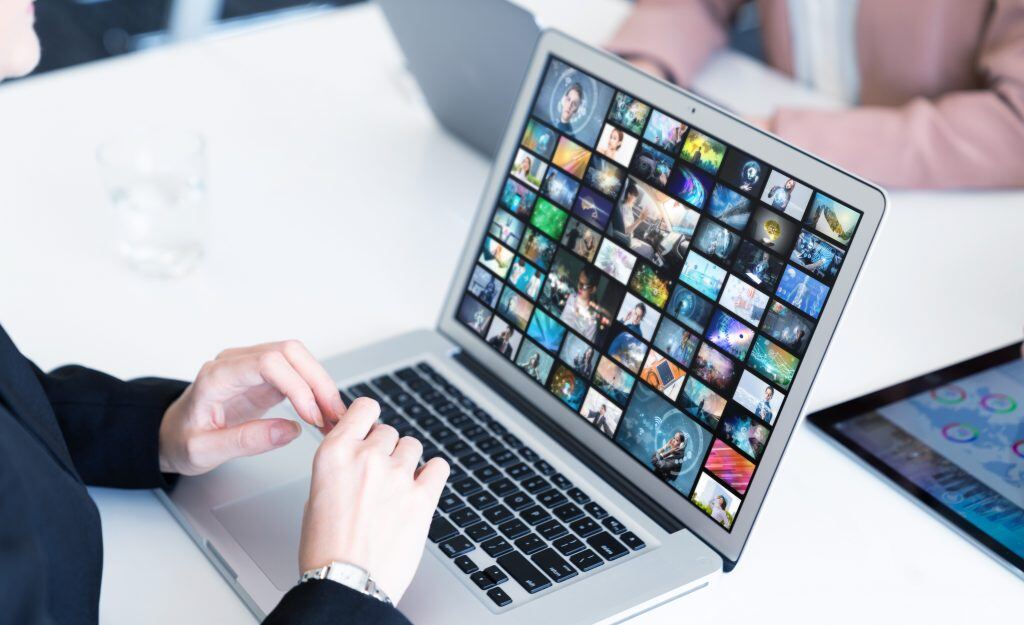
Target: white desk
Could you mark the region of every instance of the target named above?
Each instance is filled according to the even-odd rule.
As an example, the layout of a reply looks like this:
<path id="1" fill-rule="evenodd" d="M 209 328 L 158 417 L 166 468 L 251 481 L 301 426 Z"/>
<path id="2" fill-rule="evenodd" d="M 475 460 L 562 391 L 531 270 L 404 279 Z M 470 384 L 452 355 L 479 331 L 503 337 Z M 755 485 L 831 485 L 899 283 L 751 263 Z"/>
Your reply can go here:
<path id="1" fill-rule="evenodd" d="M 401 73 L 401 57 L 375 7 L 359 7 L 311 20 L 224 39 L 153 51 L 32 79 L 0 89 L 0 287 L 3 323 L 22 349 L 47 369 L 72 359 L 120 375 L 188 376 L 221 348 L 274 338 L 301 337 L 321 357 L 434 321 L 476 203 L 488 164 L 441 132 Z M 831 622 L 1006 622 L 1019 612 L 1020 582 L 804 428 L 798 430 L 739 567 L 710 588 L 639 618 L 636 623 L 810 621 L 826 616 Z M 894 194 L 890 219 L 850 306 L 809 404 L 816 408 L 1015 339 L 1024 320 L 1021 193 L 929 194 Z M 171 119 L 204 131 L 210 142 L 213 245 L 202 271 L 177 282 L 151 282 L 121 267 L 110 252 L 111 216 L 96 173 L 93 152 L 98 141 L 115 130 L 155 119 Z M 106 557 L 100 619 L 106 624 L 252 623 L 247 611 L 150 493 L 92 489 L 103 516 Z M 542 7 L 544 21 L 599 42 L 624 12 L 618 0 L 565 0 Z"/>

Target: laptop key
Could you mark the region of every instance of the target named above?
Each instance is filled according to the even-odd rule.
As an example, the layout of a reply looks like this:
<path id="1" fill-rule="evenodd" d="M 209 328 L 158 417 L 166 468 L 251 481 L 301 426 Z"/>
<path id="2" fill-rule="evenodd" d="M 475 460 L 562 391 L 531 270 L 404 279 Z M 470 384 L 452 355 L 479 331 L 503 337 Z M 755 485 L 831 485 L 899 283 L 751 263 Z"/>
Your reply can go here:
<path id="1" fill-rule="evenodd" d="M 480 546 L 487 554 L 493 558 L 496 558 L 515 549 L 512 544 L 500 536 L 496 536 L 481 543 Z"/>
<path id="2" fill-rule="evenodd" d="M 440 426 L 429 431 L 429 434 L 433 439 L 442 444 L 456 439 L 457 437 L 456 433 L 446 426 Z"/>
<path id="3" fill-rule="evenodd" d="M 504 497 L 518 490 L 514 482 L 507 478 L 502 478 L 488 483 L 488 488 L 498 497 Z"/>
<path id="4" fill-rule="evenodd" d="M 514 518 L 514 514 L 504 505 L 499 504 L 494 506 L 489 507 L 482 512 L 482 516 L 488 521 L 493 524 L 499 524 Z"/>
<path id="5" fill-rule="evenodd" d="M 395 372 L 395 376 L 404 382 L 408 383 L 413 380 L 418 380 L 422 379 L 418 373 L 411 367 L 406 367 Z"/>
<path id="6" fill-rule="evenodd" d="M 477 479 L 486 484 L 499 478 L 503 477 L 503 474 L 496 468 L 490 465 L 486 465 L 479 468 L 474 471 L 474 475 Z"/>
<path id="7" fill-rule="evenodd" d="M 468 574 L 475 573 L 478 569 L 478 567 L 469 556 L 463 555 L 454 559 L 455 564 L 463 573 Z"/>
<path id="8" fill-rule="evenodd" d="M 550 484 L 542 476 L 534 476 L 522 481 L 522 487 L 532 494 L 547 490 L 550 488 Z"/>
<path id="9" fill-rule="evenodd" d="M 536 496 L 537 501 L 547 508 L 552 508 L 567 502 L 567 498 L 560 492 L 552 488 L 541 493 Z"/>
<path id="10" fill-rule="evenodd" d="M 449 513 L 465 506 L 464 502 L 458 496 L 453 493 L 443 495 L 439 500 L 438 507 L 444 512 Z"/>
<path id="11" fill-rule="evenodd" d="M 430 414 L 429 410 L 421 404 L 417 403 L 410 403 L 402 406 L 402 410 L 406 416 L 418 422 L 420 419 L 424 418 Z"/>
<path id="12" fill-rule="evenodd" d="M 508 595 L 501 587 L 495 587 L 487 591 L 487 595 L 498 607 L 503 607 L 512 603 L 512 599 Z"/>
<path id="13" fill-rule="evenodd" d="M 537 525 L 549 519 L 550 518 L 550 514 L 540 506 L 535 505 L 520 512 L 522 519 L 531 525 Z"/>
<path id="14" fill-rule="evenodd" d="M 463 413 L 451 415 L 448 419 L 449 424 L 453 427 L 461 429 L 464 427 L 468 427 L 468 424 L 473 424 L 472 419 L 467 415 Z"/>
<path id="15" fill-rule="evenodd" d="M 631 549 L 635 551 L 642 549 L 646 546 L 645 542 L 632 532 L 625 532 L 619 538 Z"/>
<path id="16" fill-rule="evenodd" d="M 553 510 L 553 514 L 560 520 L 566 523 L 572 522 L 583 517 L 584 513 L 579 507 L 572 503 L 566 503 L 558 507 Z"/>
<path id="17" fill-rule="evenodd" d="M 626 527 L 613 516 L 609 516 L 601 522 L 608 531 L 615 535 L 621 534 L 626 531 Z"/>
<path id="18" fill-rule="evenodd" d="M 476 546 L 464 536 L 459 535 L 439 544 L 439 548 L 450 558 L 454 558 L 458 556 L 463 555 L 474 550 Z"/>
<path id="19" fill-rule="evenodd" d="M 540 460 L 540 456 L 531 448 L 527 446 L 519 448 L 518 452 L 522 458 L 528 462 L 535 462 Z"/>
<path id="20" fill-rule="evenodd" d="M 568 497 L 576 503 L 582 505 L 590 501 L 590 497 L 580 489 L 577 487 L 572 487 L 566 493 Z"/>
<path id="21" fill-rule="evenodd" d="M 561 582 L 576 576 L 578 573 L 573 566 L 554 550 L 549 548 L 534 554 L 530 557 L 536 565 L 546 574 L 556 582 Z"/>
<path id="22" fill-rule="evenodd" d="M 481 542 L 496 535 L 496 531 L 490 525 L 482 521 L 465 528 L 464 532 L 469 538 L 475 542 Z"/>
<path id="23" fill-rule="evenodd" d="M 508 433 L 507 428 L 499 422 L 491 420 L 493 421 L 488 422 L 487 426 L 495 435 L 502 436 Z"/>
<path id="24" fill-rule="evenodd" d="M 514 435 L 510 433 L 505 433 L 502 437 L 506 444 L 515 449 L 521 448 L 524 444 L 519 438 Z"/>
<path id="25" fill-rule="evenodd" d="M 506 471 L 512 478 L 518 481 L 522 481 L 536 474 L 526 463 L 519 463 L 507 468 Z"/>
<path id="26" fill-rule="evenodd" d="M 402 390 L 402 391 L 390 394 L 390 400 L 396 405 L 400 407 L 412 403 L 416 401 L 415 397 L 406 391 Z"/>
<path id="27" fill-rule="evenodd" d="M 431 542 L 437 543 L 442 542 L 458 535 L 458 530 L 453 524 L 443 517 L 439 516 L 432 519 L 428 533 L 428 537 Z"/>
<path id="28" fill-rule="evenodd" d="M 559 552 L 565 555 L 571 555 L 583 550 L 586 546 L 575 536 L 569 534 L 553 541 L 552 544 Z"/>
<path id="29" fill-rule="evenodd" d="M 470 575 L 470 578 L 477 586 L 483 590 L 487 590 L 496 586 L 495 582 L 483 571 L 478 571 Z"/>
<path id="30" fill-rule="evenodd" d="M 598 553 L 607 560 L 615 560 L 628 554 L 629 550 L 618 540 L 608 532 L 604 531 L 587 538 L 587 543 Z"/>
<path id="31" fill-rule="evenodd" d="M 547 547 L 546 544 L 540 537 L 532 533 L 515 540 L 515 546 L 521 551 L 527 555 L 530 555 Z"/>
<path id="32" fill-rule="evenodd" d="M 481 425 L 473 424 L 475 425 L 462 430 L 463 436 L 474 441 L 488 436 L 487 432 Z"/>
<path id="33" fill-rule="evenodd" d="M 583 572 L 589 571 L 602 565 L 604 562 L 593 550 L 587 549 L 570 556 L 570 562 Z"/>
<path id="34" fill-rule="evenodd" d="M 482 489 L 482 486 L 476 480 L 471 477 L 464 477 L 452 483 L 452 488 L 461 495 L 469 495 Z"/>
<path id="35" fill-rule="evenodd" d="M 572 488 L 573 486 L 572 482 L 567 479 L 562 473 L 556 473 L 550 477 L 551 482 L 558 488 L 563 491 Z"/>
<path id="36" fill-rule="evenodd" d="M 377 388 L 389 395 L 401 392 L 404 392 L 403 387 L 387 374 L 383 375 L 373 379 L 371 381 Z"/>
<path id="37" fill-rule="evenodd" d="M 480 516 L 476 512 L 469 508 L 462 508 L 450 514 L 450 520 L 460 527 L 465 527 L 473 524 L 481 520 Z"/>
<path id="38" fill-rule="evenodd" d="M 466 453 L 470 453 L 472 449 L 468 443 L 460 439 L 457 439 L 444 445 L 446 450 L 449 453 L 457 457 Z"/>
<path id="39" fill-rule="evenodd" d="M 489 436 L 480 440 L 476 441 L 476 445 L 479 450 L 487 455 L 491 455 L 505 448 L 503 444 L 494 437 Z"/>
<path id="40" fill-rule="evenodd" d="M 491 566 L 483 570 L 492 580 L 496 584 L 501 584 L 508 581 L 508 576 L 496 564 Z"/>
<path id="41" fill-rule="evenodd" d="M 514 551 L 497 558 L 498 565 L 529 593 L 533 594 L 551 586 L 550 580 L 521 553 Z"/>
<path id="42" fill-rule="evenodd" d="M 588 537 L 600 531 L 601 527 L 592 519 L 588 517 L 585 517 L 570 524 L 570 528 L 579 535 L 584 538 Z"/>
<path id="43" fill-rule="evenodd" d="M 417 363 L 416 368 L 424 373 L 429 374 L 435 373 L 434 369 L 426 362 Z"/>
<path id="44" fill-rule="evenodd" d="M 543 475 L 548 476 L 553 475 L 557 471 L 549 463 L 544 460 L 538 460 L 534 462 L 534 467 L 537 471 Z"/>
<path id="45" fill-rule="evenodd" d="M 518 460 L 514 453 L 507 449 L 504 449 L 492 455 L 491 456 L 491 460 L 496 464 L 503 467 L 513 463 Z"/>
<path id="46" fill-rule="evenodd" d="M 519 519 L 514 519 L 501 524 L 498 528 L 501 533 L 509 539 L 514 540 L 530 532 L 529 527 Z"/>
<path id="47" fill-rule="evenodd" d="M 584 509 L 596 519 L 599 520 L 603 519 L 608 516 L 608 512 L 605 509 L 595 502 L 594 501 L 584 504 Z"/>
<path id="48" fill-rule="evenodd" d="M 563 525 L 556 520 L 552 519 L 537 526 L 536 529 L 541 536 L 550 541 L 565 535 L 568 531 Z"/>
<path id="49" fill-rule="evenodd" d="M 443 424 L 440 419 L 429 413 L 416 419 L 417 424 L 424 429 L 429 430 L 443 426 Z"/>
<path id="50" fill-rule="evenodd" d="M 488 463 L 478 452 L 470 452 L 459 457 L 459 462 L 467 469 L 471 471 Z"/>
<path id="51" fill-rule="evenodd" d="M 534 504 L 532 499 L 524 493 L 517 491 L 516 492 L 505 497 L 504 502 L 514 511 L 520 511 Z"/>
<path id="52" fill-rule="evenodd" d="M 470 505 L 479 510 L 481 510 L 496 505 L 498 502 L 496 497 L 488 491 L 480 491 L 467 497 L 466 500 Z"/>

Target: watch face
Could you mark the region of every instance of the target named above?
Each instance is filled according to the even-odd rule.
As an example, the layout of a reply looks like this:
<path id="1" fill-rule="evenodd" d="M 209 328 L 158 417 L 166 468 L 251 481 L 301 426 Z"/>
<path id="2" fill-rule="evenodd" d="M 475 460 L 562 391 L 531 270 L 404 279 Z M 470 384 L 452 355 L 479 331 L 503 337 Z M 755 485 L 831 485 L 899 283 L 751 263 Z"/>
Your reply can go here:
<path id="1" fill-rule="evenodd" d="M 330 569 L 328 573 L 327 578 L 364 593 L 369 579 L 368 571 L 352 564 L 335 562 L 330 565 Z"/>

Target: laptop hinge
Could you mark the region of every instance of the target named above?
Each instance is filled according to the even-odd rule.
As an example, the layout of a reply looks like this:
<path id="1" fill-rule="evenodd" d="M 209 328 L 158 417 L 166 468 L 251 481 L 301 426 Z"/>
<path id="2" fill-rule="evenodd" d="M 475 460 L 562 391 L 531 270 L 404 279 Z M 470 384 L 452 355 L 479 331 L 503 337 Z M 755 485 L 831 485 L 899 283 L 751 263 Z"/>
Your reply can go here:
<path id="1" fill-rule="evenodd" d="M 672 533 L 684 528 L 684 525 L 640 489 L 636 487 L 622 476 L 596 454 L 575 439 L 552 419 L 535 407 L 512 387 L 493 374 L 484 365 L 462 350 L 458 350 L 452 357 L 489 387 L 495 389 L 503 398 L 566 449 L 573 456 L 581 461 L 650 518 L 666 532 Z"/>

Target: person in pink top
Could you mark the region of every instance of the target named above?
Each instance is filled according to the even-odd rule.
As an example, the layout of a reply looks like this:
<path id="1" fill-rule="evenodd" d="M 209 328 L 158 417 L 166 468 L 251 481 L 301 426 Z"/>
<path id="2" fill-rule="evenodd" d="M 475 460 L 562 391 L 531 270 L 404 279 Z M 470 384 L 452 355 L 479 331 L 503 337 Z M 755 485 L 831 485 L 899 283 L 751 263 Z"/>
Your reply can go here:
<path id="1" fill-rule="evenodd" d="M 849 105 L 837 110 L 782 108 L 766 119 L 750 120 L 792 143 L 884 186 L 927 188 L 1024 188 L 1024 0 L 756 0 L 765 61 L 771 66 Z M 746 0 L 636 0 L 636 6 L 607 47 L 646 71 L 686 87 L 713 52 L 727 45 L 729 29 Z"/>

